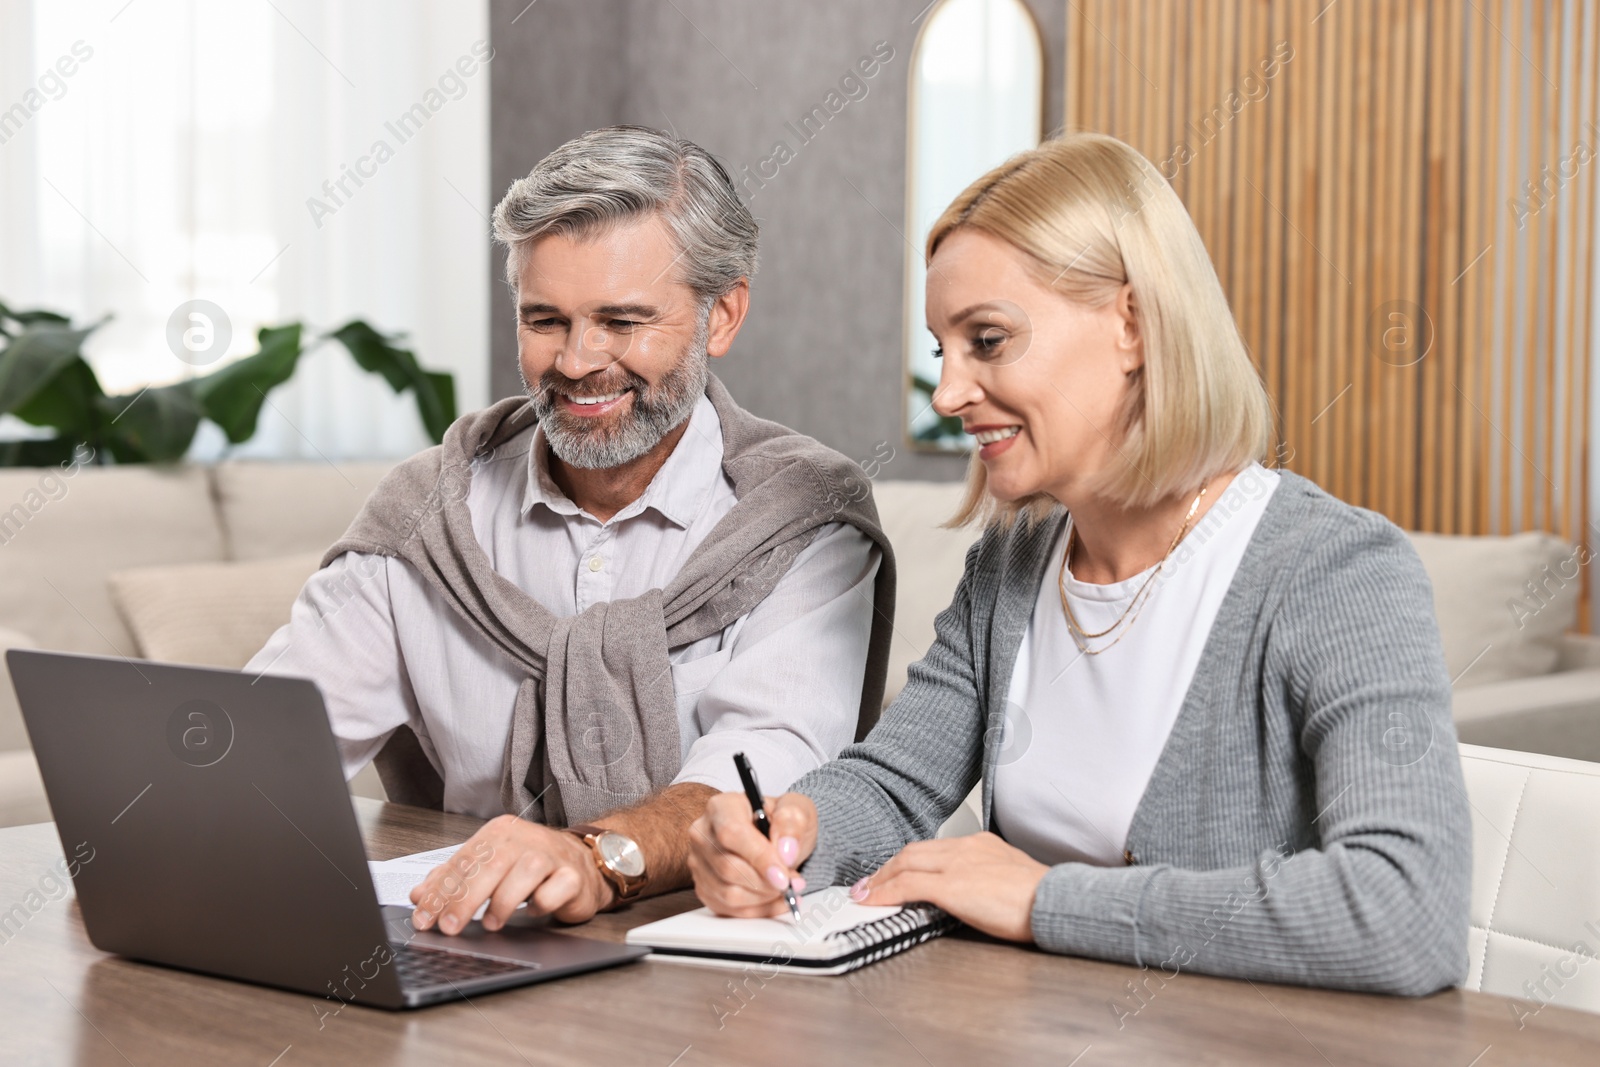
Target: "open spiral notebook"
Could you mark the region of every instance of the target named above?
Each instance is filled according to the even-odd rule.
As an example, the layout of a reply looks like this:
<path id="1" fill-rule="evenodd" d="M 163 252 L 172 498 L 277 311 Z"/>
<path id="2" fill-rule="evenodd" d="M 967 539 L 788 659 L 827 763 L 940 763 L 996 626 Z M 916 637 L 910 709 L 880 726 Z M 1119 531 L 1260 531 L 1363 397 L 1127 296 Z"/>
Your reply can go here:
<path id="1" fill-rule="evenodd" d="M 859 968 L 940 935 L 957 925 L 956 920 L 932 905 L 868 906 L 852 902 L 845 887 L 833 887 L 803 895 L 799 920 L 789 917 L 748 919 L 720 917 L 702 908 L 635 928 L 627 933 L 626 943 L 650 948 L 655 958 L 695 964 L 743 968 L 753 964 L 787 973 L 834 975 Z"/>

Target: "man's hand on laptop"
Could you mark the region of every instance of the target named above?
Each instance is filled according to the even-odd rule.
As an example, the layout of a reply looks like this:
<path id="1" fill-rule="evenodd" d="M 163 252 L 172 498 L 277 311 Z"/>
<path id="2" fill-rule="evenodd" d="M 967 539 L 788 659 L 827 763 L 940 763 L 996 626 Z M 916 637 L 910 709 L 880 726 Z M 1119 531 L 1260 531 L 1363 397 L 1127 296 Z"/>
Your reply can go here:
<path id="1" fill-rule="evenodd" d="M 461 932 L 482 904 L 490 904 L 481 921 L 486 929 L 499 930 L 525 900 L 532 915 L 551 915 L 561 922 L 580 923 L 616 904 L 616 889 L 600 872 L 593 850 L 578 835 L 505 814 L 488 821 L 445 863 L 434 869 L 412 892 L 414 926 L 453 935 Z M 636 804 L 600 817 L 593 824 L 622 834 L 637 844 L 647 864 L 643 896 L 689 886 L 688 829 L 718 790 L 705 784 L 685 782 L 671 785 Z"/>
<path id="2" fill-rule="evenodd" d="M 507 814 L 488 821 L 445 863 L 434 869 L 410 894 L 414 904 L 413 925 L 421 931 L 435 927 L 449 936 L 460 932 L 486 900 L 490 904 L 481 921 L 486 929 L 498 931 L 525 900 L 532 915 L 548 914 L 565 923 L 583 922 L 615 902 L 615 890 L 599 872 L 591 849 L 578 836 Z"/>

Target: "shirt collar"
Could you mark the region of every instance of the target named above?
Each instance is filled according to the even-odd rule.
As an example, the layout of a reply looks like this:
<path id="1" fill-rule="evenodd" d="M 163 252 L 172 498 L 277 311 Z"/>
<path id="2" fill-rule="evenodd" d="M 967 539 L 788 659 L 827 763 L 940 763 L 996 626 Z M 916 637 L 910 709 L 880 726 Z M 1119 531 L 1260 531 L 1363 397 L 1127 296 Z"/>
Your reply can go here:
<path id="1" fill-rule="evenodd" d="M 720 418 L 709 398 L 702 394 L 691 414 L 688 428 L 642 495 L 612 518 L 612 523 L 636 516 L 650 507 L 681 529 L 692 523 L 716 478 L 720 477 L 724 452 Z M 558 515 L 575 516 L 583 512 L 564 494 L 551 477 L 543 425 L 535 428 L 529 453 L 528 474 L 522 511 L 525 517 L 540 504 Z"/>

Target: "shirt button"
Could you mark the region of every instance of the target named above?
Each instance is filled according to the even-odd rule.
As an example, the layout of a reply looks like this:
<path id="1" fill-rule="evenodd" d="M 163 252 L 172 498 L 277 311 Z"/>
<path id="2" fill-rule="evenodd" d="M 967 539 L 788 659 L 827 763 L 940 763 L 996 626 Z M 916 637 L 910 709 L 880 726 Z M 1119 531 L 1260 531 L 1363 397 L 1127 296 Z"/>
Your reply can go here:
<path id="1" fill-rule="evenodd" d="M 598 556 L 593 556 L 588 562 L 589 569 L 593 572 L 597 572 L 603 569 L 604 561 L 602 557 Z"/>

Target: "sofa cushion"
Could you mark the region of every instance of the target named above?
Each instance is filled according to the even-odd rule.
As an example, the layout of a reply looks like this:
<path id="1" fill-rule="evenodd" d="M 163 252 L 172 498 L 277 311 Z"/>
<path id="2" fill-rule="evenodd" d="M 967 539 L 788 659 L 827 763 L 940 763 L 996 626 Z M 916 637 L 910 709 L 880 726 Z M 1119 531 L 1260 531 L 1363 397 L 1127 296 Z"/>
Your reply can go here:
<path id="1" fill-rule="evenodd" d="M 46 822 L 51 819 L 51 813 L 38 767 L 31 749 L 0 752 L 0 827 Z"/>
<path id="2" fill-rule="evenodd" d="M 1579 590 L 1579 565 L 1575 547 L 1546 533 L 1529 532 L 1506 536 L 1464 536 L 1409 533 L 1432 584 L 1448 670 L 1460 688 L 1549 673 L 1556 666 L 1564 633 L 1575 625 Z"/>
<path id="3" fill-rule="evenodd" d="M 1524 752 L 1543 753 L 1600 763 L 1600 668 L 1564 671 L 1458 689 L 1453 694 L 1453 715 L 1461 742 Z"/>
<path id="4" fill-rule="evenodd" d="M 981 534 L 980 528 L 944 529 L 939 527 L 956 511 L 965 489 L 962 483 L 878 481 L 872 489 L 883 528 L 894 550 L 898 570 L 894 627 L 884 705 L 892 701 L 904 685 L 909 665 L 922 657 L 934 641 L 934 617 L 950 604 L 964 568 L 966 550 Z"/>
<path id="5" fill-rule="evenodd" d="M 0 469 L 0 626 L 27 634 L 42 648 L 106 655 L 128 655 L 134 652 L 131 639 L 109 597 L 105 575 L 113 570 L 176 560 L 211 561 L 223 559 L 223 544 L 204 468 L 190 467 L 125 466 L 83 467 L 67 478 L 57 467 Z"/>
<path id="6" fill-rule="evenodd" d="M 29 743 L 4 655 L 7 650 L 14 648 L 32 648 L 37 646 L 27 635 L 0 628 L 0 752 L 29 748 Z"/>
<path id="7" fill-rule="evenodd" d="M 320 553 L 315 552 L 277 559 L 148 567 L 115 572 L 108 577 L 112 598 L 132 633 L 138 655 L 154 660 L 240 669 L 266 642 L 273 632 L 289 620 L 291 606 L 305 581 L 317 569 Z"/>
<path id="8" fill-rule="evenodd" d="M 370 493 L 393 463 L 380 462 L 286 463 L 237 461 L 218 464 L 211 471 L 221 525 L 226 542 L 226 559 L 259 560 L 324 550 L 343 534 Z"/>

